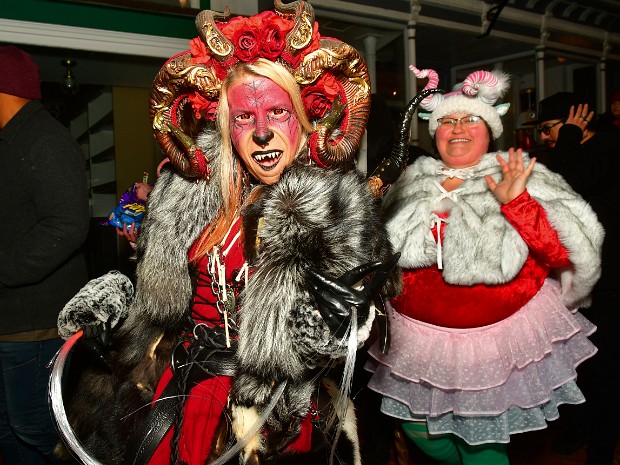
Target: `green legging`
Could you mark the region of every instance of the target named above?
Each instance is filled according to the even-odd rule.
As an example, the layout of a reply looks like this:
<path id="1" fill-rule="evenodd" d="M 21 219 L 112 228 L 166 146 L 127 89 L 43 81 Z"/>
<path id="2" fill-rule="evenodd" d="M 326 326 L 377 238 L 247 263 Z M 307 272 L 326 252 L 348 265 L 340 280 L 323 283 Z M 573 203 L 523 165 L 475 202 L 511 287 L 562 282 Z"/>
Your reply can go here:
<path id="1" fill-rule="evenodd" d="M 427 455 L 436 460 L 442 465 L 509 465 L 507 453 L 507 444 L 495 443 L 473 446 L 468 444 L 454 435 L 450 434 L 430 436 L 425 422 L 403 422 L 402 427 L 405 434 L 412 441 Z"/>

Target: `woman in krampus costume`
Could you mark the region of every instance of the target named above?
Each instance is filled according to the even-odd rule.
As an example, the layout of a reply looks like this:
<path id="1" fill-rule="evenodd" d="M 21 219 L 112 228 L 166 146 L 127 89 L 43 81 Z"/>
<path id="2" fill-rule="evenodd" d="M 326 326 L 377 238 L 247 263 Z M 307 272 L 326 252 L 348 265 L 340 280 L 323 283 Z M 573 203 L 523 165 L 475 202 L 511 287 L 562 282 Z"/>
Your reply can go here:
<path id="1" fill-rule="evenodd" d="M 359 464 L 354 412 L 347 395 L 355 352 L 369 335 L 380 293 L 395 295 L 400 283 L 387 235 L 377 215 L 377 195 L 351 166 L 367 121 L 370 93 L 366 66 L 356 50 L 336 40 L 320 38 L 310 5 L 300 1 L 285 5 L 276 0 L 276 10 L 248 18 L 202 12 L 196 22 L 200 37 L 191 41 L 191 49 L 168 60 L 155 79 L 151 102 L 151 114 L 156 137 L 170 159 L 150 195 L 137 244 L 137 292 L 128 279 L 116 271 L 92 281 L 65 308 L 59 318 L 60 332 L 67 337 L 84 327 L 95 325 L 101 341 L 101 327 L 114 327 L 105 358 L 108 367 L 87 369 L 68 408 L 69 420 L 84 447 L 103 463 L 193 464 L 225 463 L 235 454 L 228 449 L 235 443 L 242 463 L 302 463 L 303 452 L 311 463 L 328 463 L 337 453 L 340 461 Z M 323 381 L 328 367 L 347 359 L 341 386 Z M 391 180 L 386 174 L 395 162 L 386 164 L 372 184 L 376 187 Z M 324 447 L 327 437 L 340 436 L 342 449 Z M 336 416 L 322 409 L 321 394 L 327 394 Z M 195 116 L 208 124 L 194 140 Z"/>
<path id="2" fill-rule="evenodd" d="M 383 198 L 389 236 L 399 256 L 404 280 L 404 293 L 391 301 L 388 310 L 392 332 L 391 348 L 387 355 L 374 346 L 367 368 L 374 372 L 369 387 L 383 395 L 381 411 L 401 420 L 405 435 L 442 464 L 508 464 L 506 449 L 510 434 L 541 429 L 558 416 L 558 405 L 585 401 L 575 382 L 575 367 L 597 351 L 587 338 L 596 328 L 574 309 L 588 304 L 589 294 L 599 275 L 603 229 L 589 205 L 559 176 L 519 151 L 489 152 L 491 141 L 499 137 L 503 129 L 500 117 L 508 110 L 508 104 L 493 105 L 509 86 L 507 74 L 480 71 L 470 74 L 458 89 L 448 94 L 429 96 L 420 106 L 432 113 L 420 113 L 428 122 L 440 158 L 423 157 L 413 162 Z M 431 70 L 412 69 L 418 78 L 430 77 L 427 87 L 437 87 L 437 74 Z"/>

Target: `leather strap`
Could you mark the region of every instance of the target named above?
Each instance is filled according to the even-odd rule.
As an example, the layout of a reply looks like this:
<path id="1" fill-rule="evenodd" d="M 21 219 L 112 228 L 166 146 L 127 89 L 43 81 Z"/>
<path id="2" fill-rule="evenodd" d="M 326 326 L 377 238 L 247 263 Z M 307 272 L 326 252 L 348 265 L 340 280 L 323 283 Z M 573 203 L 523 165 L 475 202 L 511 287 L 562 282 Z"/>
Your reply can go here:
<path id="1" fill-rule="evenodd" d="M 139 429 L 135 431 L 124 456 L 123 464 L 130 465 L 143 465 L 147 464 L 155 450 L 173 423 L 176 410 L 181 398 L 177 378 L 173 376 L 164 389 L 160 397 L 151 410 Z"/>
<path id="2" fill-rule="evenodd" d="M 234 376 L 236 370 L 235 353 L 231 350 L 224 350 L 207 347 L 202 347 L 192 362 L 187 348 L 184 343 L 179 343 L 173 351 L 171 362 L 173 376 L 141 425 L 139 429 L 135 431 L 124 458 L 123 465 L 144 465 L 148 463 L 152 455 L 173 423 L 178 404 L 183 399 L 191 387 L 210 377 L 221 375 L 226 376 Z M 179 376 L 184 376 L 187 369 L 191 370 L 187 373 L 186 392 L 181 392 L 178 381 Z"/>
<path id="3" fill-rule="evenodd" d="M 236 372 L 236 365 L 235 352 L 232 350 L 221 349 L 210 347 L 201 347 L 195 355 L 190 359 L 189 350 L 184 344 L 180 344 L 173 350 L 171 362 L 172 369 L 175 374 L 182 373 L 189 368 L 188 382 L 193 383 L 197 383 L 212 376 L 234 376 Z"/>

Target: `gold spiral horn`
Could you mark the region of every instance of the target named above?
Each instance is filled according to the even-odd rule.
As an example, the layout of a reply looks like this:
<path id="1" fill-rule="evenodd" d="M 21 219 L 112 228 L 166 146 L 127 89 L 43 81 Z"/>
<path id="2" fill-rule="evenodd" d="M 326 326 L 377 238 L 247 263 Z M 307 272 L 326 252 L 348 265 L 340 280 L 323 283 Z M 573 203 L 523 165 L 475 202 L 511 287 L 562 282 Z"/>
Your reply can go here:
<path id="1" fill-rule="evenodd" d="M 322 73 L 331 73 L 339 83 L 344 93 L 343 103 L 346 107 L 340 126 L 336 128 L 332 128 L 319 123 L 311 139 L 311 150 L 315 152 L 311 155 L 323 166 L 337 166 L 348 165 L 353 161 L 361 142 L 369 115 L 371 94 L 369 77 L 367 65 L 357 50 L 345 43 L 329 39 L 321 39 L 319 49 L 306 56 L 294 74 L 298 84 L 307 85 L 315 81 Z"/>
<path id="2" fill-rule="evenodd" d="M 308 45 L 312 38 L 313 28 L 315 18 L 313 8 L 306 2 L 298 0 L 288 4 L 284 4 L 279 0 L 274 0 L 274 7 L 277 12 L 282 15 L 295 15 L 295 26 L 286 34 L 286 46 L 285 50 L 293 56 Z"/>
<path id="3" fill-rule="evenodd" d="M 212 10 L 205 10 L 200 12 L 196 17 L 195 24 L 200 37 L 219 61 L 223 61 L 234 53 L 234 45 L 222 33 L 216 24 L 216 20 L 227 21 L 230 17 L 230 8 L 226 5 L 224 13 L 219 13 Z"/>
<path id="4" fill-rule="evenodd" d="M 191 143 L 191 139 L 183 136 L 188 132 L 191 123 L 186 115 L 185 107 L 188 103 L 188 97 L 191 92 L 197 91 L 206 96 L 217 96 L 222 83 L 215 75 L 213 69 L 202 64 L 193 64 L 190 51 L 186 51 L 172 58 L 165 63 L 155 77 L 150 96 L 150 115 L 155 137 L 165 154 L 179 172 L 190 178 L 205 177 L 209 176 L 208 160 L 196 145 Z"/>

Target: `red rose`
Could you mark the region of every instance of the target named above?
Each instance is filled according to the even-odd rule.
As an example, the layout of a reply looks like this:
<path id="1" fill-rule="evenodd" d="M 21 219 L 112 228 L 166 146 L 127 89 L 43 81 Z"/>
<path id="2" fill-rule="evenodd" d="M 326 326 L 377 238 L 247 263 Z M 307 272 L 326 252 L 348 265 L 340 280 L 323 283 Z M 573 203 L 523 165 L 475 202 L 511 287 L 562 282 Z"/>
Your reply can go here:
<path id="1" fill-rule="evenodd" d="M 203 116 L 209 120 L 214 121 L 216 116 L 218 101 L 214 100 L 206 99 L 203 95 L 198 92 L 194 92 L 187 97 L 193 107 L 196 118 L 200 120 Z"/>
<path id="2" fill-rule="evenodd" d="M 254 29 L 248 27 L 244 27 L 236 32 L 232 41 L 235 46 L 235 54 L 241 61 L 248 62 L 252 62 L 258 57 L 260 50 L 260 46 L 258 38 L 258 35 Z"/>
<path id="3" fill-rule="evenodd" d="M 327 111 L 331 109 L 331 102 L 320 89 L 315 86 L 303 89 L 302 96 L 303 102 L 307 112 L 309 119 L 322 118 Z"/>
<path id="4" fill-rule="evenodd" d="M 309 118 L 322 118 L 328 110 L 332 109 L 332 103 L 339 91 L 339 85 L 336 79 L 330 74 L 325 74 L 319 78 L 315 84 L 307 87 L 302 90 L 302 99 Z"/>
<path id="5" fill-rule="evenodd" d="M 193 58 L 193 62 L 197 64 L 200 63 L 208 63 L 211 59 L 210 54 L 206 46 L 202 40 L 198 37 L 190 40 L 190 51 Z"/>
<path id="6" fill-rule="evenodd" d="M 279 57 L 285 47 L 285 35 L 292 29 L 294 22 L 280 17 L 272 11 L 266 11 L 248 18 L 236 17 L 225 23 L 221 23 L 220 30 L 233 44 L 235 48 L 235 56 L 242 61 L 251 62 L 261 56 L 271 60 Z"/>
<path id="7" fill-rule="evenodd" d="M 281 53 L 284 50 L 285 44 L 284 36 L 280 30 L 276 28 L 270 28 L 265 30 L 263 36 L 261 37 L 262 41 L 261 55 L 265 58 L 271 60 L 275 60 Z"/>

